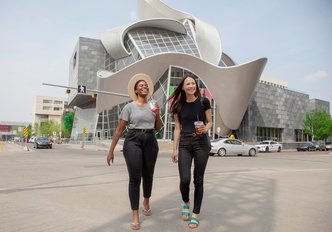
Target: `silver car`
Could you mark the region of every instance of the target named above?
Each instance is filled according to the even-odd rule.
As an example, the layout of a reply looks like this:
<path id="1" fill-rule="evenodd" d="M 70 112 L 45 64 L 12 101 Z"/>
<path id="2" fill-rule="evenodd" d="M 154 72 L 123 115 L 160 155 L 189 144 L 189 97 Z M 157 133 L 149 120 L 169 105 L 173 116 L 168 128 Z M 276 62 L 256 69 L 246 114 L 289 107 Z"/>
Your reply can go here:
<path id="1" fill-rule="evenodd" d="M 218 156 L 233 155 L 244 155 L 255 156 L 257 152 L 256 146 L 252 145 L 246 144 L 241 141 L 237 139 L 223 138 L 219 138 L 221 139 L 212 140 L 211 143 L 211 148 L 210 155 L 212 155 L 217 154 Z"/>

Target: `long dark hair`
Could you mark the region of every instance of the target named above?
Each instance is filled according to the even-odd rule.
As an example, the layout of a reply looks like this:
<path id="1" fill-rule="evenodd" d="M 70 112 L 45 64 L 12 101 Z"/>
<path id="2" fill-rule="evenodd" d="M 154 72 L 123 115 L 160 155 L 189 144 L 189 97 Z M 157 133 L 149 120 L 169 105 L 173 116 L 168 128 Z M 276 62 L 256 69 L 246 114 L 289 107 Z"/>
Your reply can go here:
<path id="1" fill-rule="evenodd" d="M 177 114 L 180 121 L 180 115 L 181 109 L 183 105 L 186 100 L 186 96 L 185 91 L 181 88 L 183 88 L 184 82 L 189 77 L 195 80 L 196 86 L 196 90 L 194 94 L 197 98 L 197 96 L 200 97 L 201 95 L 198 84 L 197 79 L 193 74 L 186 74 L 183 78 L 180 83 L 177 87 L 173 93 L 168 99 L 169 102 L 171 102 L 170 109 L 170 111 L 174 117 L 175 114 Z"/>

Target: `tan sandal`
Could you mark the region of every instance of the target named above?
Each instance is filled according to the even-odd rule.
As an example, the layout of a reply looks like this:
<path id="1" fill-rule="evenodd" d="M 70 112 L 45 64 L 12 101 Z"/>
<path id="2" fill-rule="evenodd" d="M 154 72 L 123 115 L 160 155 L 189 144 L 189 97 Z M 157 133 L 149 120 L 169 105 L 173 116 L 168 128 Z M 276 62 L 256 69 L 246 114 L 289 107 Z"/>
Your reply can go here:
<path id="1" fill-rule="evenodd" d="M 143 209 L 145 208 L 142 209 L 143 215 L 147 216 L 151 216 L 152 214 L 152 213 L 151 209 Z"/>
<path id="2" fill-rule="evenodd" d="M 140 223 L 131 223 L 130 226 L 131 229 L 134 230 L 140 230 Z"/>
<path id="3" fill-rule="evenodd" d="M 151 216 L 152 214 L 152 212 L 150 208 L 148 209 L 145 208 L 144 203 L 143 201 L 142 208 L 143 215 L 147 216 Z"/>

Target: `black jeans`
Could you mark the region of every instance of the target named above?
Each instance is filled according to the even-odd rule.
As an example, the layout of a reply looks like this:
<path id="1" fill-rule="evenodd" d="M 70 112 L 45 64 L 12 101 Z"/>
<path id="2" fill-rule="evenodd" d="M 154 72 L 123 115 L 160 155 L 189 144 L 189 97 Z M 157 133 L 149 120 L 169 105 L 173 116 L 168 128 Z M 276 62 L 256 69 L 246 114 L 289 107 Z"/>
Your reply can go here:
<path id="1" fill-rule="evenodd" d="M 194 169 L 193 173 L 194 179 L 194 202 L 193 213 L 199 214 L 202 202 L 204 189 L 203 184 L 204 180 L 204 176 L 205 170 L 209 156 L 210 147 L 208 141 L 207 135 L 205 134 L 193 136 L 193 134 L 189 133 L 185 133 L 181 132 L 179 146 L 179 150 L 178 165 L 180 177 L 180 189 L 183 202 L 189 202 L 189 196 L 191 176 L 191 170 L 192 160 L 194 160 Z"/>
<path id="2" fill-rule="evenodd" d="M 154 169 L 159 149 L 157 141 L 154 132 L 145 132 L 129 130 L 127 134 L 124 142 L 123 151 L 129 175 L 129 196 L 132 210 L 138 210 L 139 206 L 140 191 L 140 187 L 141 179 L 143 179 L 143 196 L 148 199 L 151 195 L 153 180 Z"/>

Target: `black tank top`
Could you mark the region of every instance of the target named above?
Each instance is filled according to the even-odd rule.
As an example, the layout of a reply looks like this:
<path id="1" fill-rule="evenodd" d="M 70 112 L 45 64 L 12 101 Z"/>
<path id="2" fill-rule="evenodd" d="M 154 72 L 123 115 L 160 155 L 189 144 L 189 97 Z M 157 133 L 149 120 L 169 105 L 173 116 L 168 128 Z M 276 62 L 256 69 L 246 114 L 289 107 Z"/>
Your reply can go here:
<path id="1" fill-rule="evenodd" d="M 205 111 L 211 108 L 210 103 L 208 99 L 204 97 L 200 97 L 202 98 L 201 100 L 199 96 L 194 102 L 189 102 L 191 103 L 185 102 L 183 105 L 181 109 L 180 116 L 181 114 L 181 119 L 180 119 L 182 131 L 193 133 L 195 132 L 194 122 L 199 120 L 204 122 L 204 124 L 206 124 L 205 115 Z"/>

